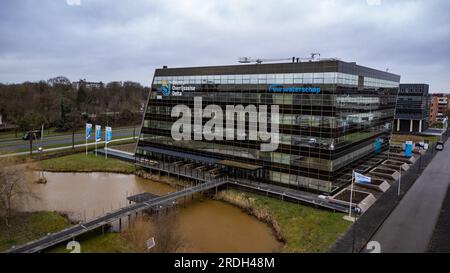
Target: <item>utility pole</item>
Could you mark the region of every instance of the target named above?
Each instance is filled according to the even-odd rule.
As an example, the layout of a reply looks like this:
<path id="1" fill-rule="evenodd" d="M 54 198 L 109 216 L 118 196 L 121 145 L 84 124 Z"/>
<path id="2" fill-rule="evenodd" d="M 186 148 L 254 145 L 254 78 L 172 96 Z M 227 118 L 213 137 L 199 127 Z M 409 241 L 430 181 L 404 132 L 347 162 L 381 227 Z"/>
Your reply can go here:
<path id="1" fill-rule="evenodd" d="M 33 145 L 33 141 L 34 133 L 30 134 L 30 132 L 28 135 L 30 139 L 30 156 L 32 156 Z"/>
<path id="2" fill-rule="evenodd" d="M 75 149 L 75 143 L 74 145 L 75 141 L 75 127 L 72 127 L 72 149 Z"/>

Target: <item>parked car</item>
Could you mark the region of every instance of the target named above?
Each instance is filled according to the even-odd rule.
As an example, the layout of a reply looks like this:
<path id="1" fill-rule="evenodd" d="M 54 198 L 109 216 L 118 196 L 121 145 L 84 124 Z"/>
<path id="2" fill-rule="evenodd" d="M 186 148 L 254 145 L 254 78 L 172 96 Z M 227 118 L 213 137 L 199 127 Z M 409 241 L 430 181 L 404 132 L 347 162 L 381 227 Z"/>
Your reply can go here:
<path id="1" fill-rule="evenodd" d="M 424 142 L 418 142 L 414 145 L 419 148 L 424 148 L 425 144 Z"/>
<path id="2" fill-rule="evenodd" d="M 438 141 L 435 148 L 437 151 L 442 151 L 444 148 L 444 142 L 440 141 Z"/>
<path id="3" fill-rule="evenodd" d="M 34 130 L 36 131 L 31 131 L 25 132 L 24 137 L 23 135 L 23 140 L 30 140 L 31 137 L 34 140 L 40 139 L 41 137 L 41 131 L 39 130 Z"/>

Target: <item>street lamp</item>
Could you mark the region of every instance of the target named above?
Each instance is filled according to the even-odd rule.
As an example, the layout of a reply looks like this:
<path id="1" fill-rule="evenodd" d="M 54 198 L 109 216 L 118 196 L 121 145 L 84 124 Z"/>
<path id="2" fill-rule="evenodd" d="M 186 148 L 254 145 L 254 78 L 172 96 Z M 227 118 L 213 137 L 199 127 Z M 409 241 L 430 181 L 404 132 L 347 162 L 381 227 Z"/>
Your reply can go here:
<path id="1" fill-rule="evenodd" d="M 43 170 L 40 170 L 39 177 L 39 183 L 43 184 L 47 182 L 45 178 Z M 38 149 L 39 159 L 39 163 L 41 160 L 41 156 L 43 152 L 44 151 L 42 147 L 39 147 Z"/>
<path id="2" fill-rule="evenodd" d="M 400 176 L 399 174 L 398 187 L 398 196 L 400 196 L 401 192 L 401 179 L 402 171 L 402 167 L 400 167 L 399 170 Z"/>
<path id="3" fill-rule="evenodd" d="M 362 211 L 361 210 L 359 207 L 356 207 L 355 210 L 355 219 L 353 229 L 353 236 L 352 249 L 352 253 L 356 252 L 355 251 L 356 237 L 357 234 L 356 233 L 356 225 L 358 216 L 360 215 Z"/>

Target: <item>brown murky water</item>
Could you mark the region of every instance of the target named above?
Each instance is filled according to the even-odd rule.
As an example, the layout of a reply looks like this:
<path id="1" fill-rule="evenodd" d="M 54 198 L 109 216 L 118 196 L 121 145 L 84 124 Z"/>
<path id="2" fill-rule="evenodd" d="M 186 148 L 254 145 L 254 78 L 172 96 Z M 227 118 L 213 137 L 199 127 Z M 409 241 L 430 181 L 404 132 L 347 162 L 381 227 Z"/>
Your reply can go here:
<path id="1" fill-rule="evenodd" d="M 126 195 L 149 192 L 159 195 L 164 195 L 175 190 L 166 184 L 149 181 L 133 175 L 128 175 L 104 173 L 45 173 L 48 183 L 44 185 L 36 184 L 31 185 L 32 191 L 40 198 L 30 200 L 25 210 L 43 210 L 68 212 L 71 217 L 78 219 L 90 219 L 94 217 L 126 205 Z M 185 208 L 181 208 L 177 217 L 179 229 L 184 240 L 183 250 L 189 252 L 271 252 L 279 250 L 281 245 L 275 238 L 269 226 L 248 215 L 237 208 L 225 203 L 208 199 L 192 201 Z"/>

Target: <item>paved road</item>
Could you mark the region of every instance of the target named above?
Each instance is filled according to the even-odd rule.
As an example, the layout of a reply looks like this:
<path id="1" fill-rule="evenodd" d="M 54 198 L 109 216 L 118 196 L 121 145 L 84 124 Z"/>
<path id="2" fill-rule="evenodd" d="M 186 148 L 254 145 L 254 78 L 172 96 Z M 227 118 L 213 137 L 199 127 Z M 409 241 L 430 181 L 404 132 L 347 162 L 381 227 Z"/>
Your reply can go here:
<path id="1" fill-rule="evenodd" d="M 25 149 L 29 149 L 29 141 L 25 141 L 20 139 L 12 140 L 0 140 L 0 152 L 9 151 L 16 151 Z M 63 145 L 72 145 L 72 134 L 48 136 L 44 136 L 43 145 L 45 149 L 46 146 Z M 121 128 L 113 130 L 113 137 L 116 138 L 132 137 L 134 128 L 130 127 L 131 128 Z M 85 137 L 84 133 L 75 133 L 75 143 L 79 143 L 85 141 Z M 40 145 L 40 140 L 36 141 L 33 141 L 33 148 L 37 149 Z M 140 128 L 136 127 L 136 134 L 139 134 L 139 129 Z M 90 136 L 93 140 L 94 135 Z"/>
<path id="2" fill-rule="evenodd" d="M 16 156 L 29 155 L 29 151 L 25 152 L 13 153 L 11 153 L 0 155 L 0 158 L 14 157 Z M 72 149 L 72 145 L 68 146 L 53 148 L 44 149 L 43 152 L 43 153 L 55 151 L 70 149 Z M 134 138 L 132 137 L 130 138 L 124 138 L 113 140 L 111 140 L 111 143 L 129 140 L 131 140 Z M 85 144 L 77 144 L 79 145 L 75 145 L 75 148 L 85 147 Z M 95 145 L 95 143 L 89 143 L 88 146 L 91 147 Z M 38 152 L 37 148 L 36 150 L 33 150 L 33 154 L 37 154 Z M 100 141 L 102 142 L 98 142 L 98 144 L 104 144 L 104 141 Z"/>
<path id="3" fill-rule="evenodd" d="M 381 246 L 381 251 L 385 253 L 398 252 L 417 252 L 421 253 L 426 252 L 436 225 L 445 196 L 450 183 L 450 151 L 450 147 L 447 146 L 442 152 L 439 152 L 417 180 L 383 224 L 371 240 L 379 242 Z"/>

